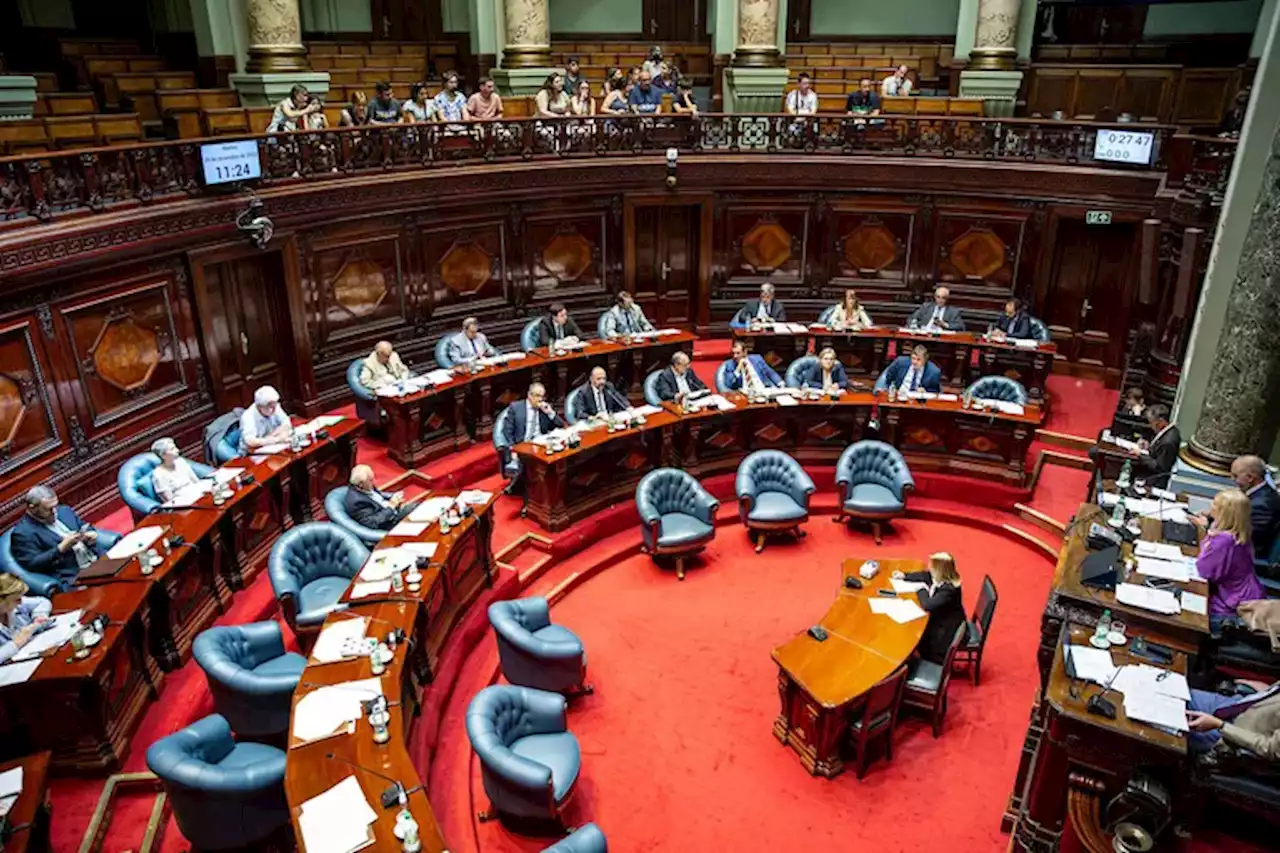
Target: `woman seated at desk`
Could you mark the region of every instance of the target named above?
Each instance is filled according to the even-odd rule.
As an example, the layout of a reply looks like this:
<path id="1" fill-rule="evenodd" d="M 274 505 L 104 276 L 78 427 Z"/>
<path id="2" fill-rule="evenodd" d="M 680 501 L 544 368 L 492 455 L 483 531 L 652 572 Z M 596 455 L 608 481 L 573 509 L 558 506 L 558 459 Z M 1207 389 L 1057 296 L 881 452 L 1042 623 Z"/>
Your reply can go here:
<path id="1" fill-rule="evenodd" d="M 826 347 L 819 353 L 817 361 L 802 372 L 799 378 L 800 388 L 811 388 L 818 389 L 826 393 L 830 393 L 836 390 L 842 390 L 848 388 L 848 381 L 844 366 L 838 361 L 834 348 Z"/>
<path id="2" fill-rule="evenodd" d="M 850 288 L 845 290 L 843 302 L 835 306 L 826 324 L 829 328 L 839 331 L 858 331 L 873 326 L 872 322 L 859 300 L 855 290 Z"/>
<path id="3" fill-rule="evenodd" d="M 10 574 L 0 572 L 0 664 L 9 661 L 48 621 L 51 610 L 51 602 L 47 598 L 27 596 L 28 586 L 19 578 Z"/>
<path id="4" fill-rule="evenodd" d="M 158 500 L 162 503 L 171 502 L 182 488 L 198 482 L 199 478 L 188 462 L 180 457 L 179 450 L 173 438 L 164 437 L 153 443 L 151 450 L 162 462 L 151 471 L 152 485 Z"/>
<path id="5" fill-rule="evenodd" d="M 910 573 L 894 572 L 893 578 L 908 581 L 926 583 L 927 587 L 916 592 L 920 606 L 929 614 L 928 623 L 917 649 L 922 659 L 939 664 L 944 663 L 951 642 L 958 628 L 965 620 L 961 590 L 961 581 L 952 554 L 940 552 L 930 555 L 928 570 Z"/>
<path id="6" fill-rule="evenodd" d="M 1209 513 L 1211 519 L 1196 561 L 1197 572 L 1209 585 L 1208 614 L 1212 633 L 1219 634 L 1222 622 L 1235 616 L 1237 606 L 1244 601 L 1264 599 L 1266 595 L 1255 573 L 1251 540 L 1251 506 L 1248 498 L 1240 489 L 1226 489 L 1215 494 Z"/>

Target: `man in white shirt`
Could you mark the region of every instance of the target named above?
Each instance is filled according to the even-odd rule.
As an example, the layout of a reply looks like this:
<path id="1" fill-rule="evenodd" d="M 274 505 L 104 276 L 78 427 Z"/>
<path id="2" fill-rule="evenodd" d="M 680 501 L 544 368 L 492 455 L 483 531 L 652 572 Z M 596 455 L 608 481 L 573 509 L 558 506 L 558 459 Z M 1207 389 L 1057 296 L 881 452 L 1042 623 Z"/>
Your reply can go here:
<path id="1" fill-rule="evenodd" d="M 798 80 L 798 87 L 788 93 L 785 103 L 786 112 L 791 115 L 812 115 L 817 113 L 818 107 L 818 100 L 817 93 L 812 90 L 811 77 L 806 73 L 800 73 Z"/>
<path id="2" fill-rule="evenodd" d="M 881 84 L 881 94 L 886 97 L 909 96 L 914 88 L 912 82 L 908 76 L 909 70 L 907 65 L 903 64 L 898 67 L 893 74 L 883 80 Z"/>
<path id="3" fill-rule="evenodd" d="M 488 358 L 496 356 L 498 352 L 488 341 L 486 336 L 480 332 L 477 317 L 468 317 L 463 320 L 461 331 L 450 338 L 447 347 L 447 355 L 454 365 L 468 365 L 471 361 L 481 358 Z"/>
<path id="4" fill-rule="evenodd" d="M 288 416 L 279 404 L 280 397 L 278 391 L 271 386 L 262 386 L 254 392 L 254 405 L 246 409 L 241 417 L 240 428 L 239 453 L 244 454 L 263 446 L 287 442 L 292 431 L 291 423 Z"/>
<path id="5" fill-rule="evenodd" d="M 653 330 L 653 325 L 645 316 L 643 310 L 635 302 L 631 292 L 623 290 L 615 296 L 615 305 L 605 314 L 603 329 L 606 338 L 610 338 L 639 333 Z"/>

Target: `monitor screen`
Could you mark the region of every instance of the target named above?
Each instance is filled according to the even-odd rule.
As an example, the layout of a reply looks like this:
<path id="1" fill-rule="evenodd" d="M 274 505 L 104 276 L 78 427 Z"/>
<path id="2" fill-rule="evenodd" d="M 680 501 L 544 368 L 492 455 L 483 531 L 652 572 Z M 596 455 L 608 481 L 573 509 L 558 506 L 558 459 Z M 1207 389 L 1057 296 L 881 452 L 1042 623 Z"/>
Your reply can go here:
<path id="1" fill-rule="evenodd" d="M 1106 129 L 1097 131 L 1093 156 L 1095 160 L 1143 165 L 1150 165 L 1154 138 L 1154 133 L 1148 132 L 1113 129 Z"/>
<path id="2" fill-rule="evenodd" d="M 205 185 L 212 185 L 254 180 L 261 178 L 261 169 L 257 142 L 252 139 L 206 144 L 200 146 Z"/>

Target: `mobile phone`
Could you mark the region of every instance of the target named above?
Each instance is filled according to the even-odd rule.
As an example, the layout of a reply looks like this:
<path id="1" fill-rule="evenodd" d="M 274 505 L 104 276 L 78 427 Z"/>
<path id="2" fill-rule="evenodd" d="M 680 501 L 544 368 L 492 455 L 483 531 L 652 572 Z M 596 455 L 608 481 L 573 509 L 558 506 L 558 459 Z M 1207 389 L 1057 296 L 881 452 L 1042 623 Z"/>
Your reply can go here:
<path id="1" fill-rule="evenodd" d="M 886 597 L 898 597 L 895 591 L 891 589 L 879 589 L 876 594 Z"/>

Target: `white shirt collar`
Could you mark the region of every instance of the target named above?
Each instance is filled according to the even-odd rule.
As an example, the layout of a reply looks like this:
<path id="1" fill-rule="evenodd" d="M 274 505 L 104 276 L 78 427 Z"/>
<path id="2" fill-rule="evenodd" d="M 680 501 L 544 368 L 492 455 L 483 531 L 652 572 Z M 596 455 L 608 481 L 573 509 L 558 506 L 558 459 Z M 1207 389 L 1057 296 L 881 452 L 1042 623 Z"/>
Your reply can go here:
<path id="1" fill-rule="evenodd" d="M 1264 487 L 1267 487 L 1268 485 L 1264 479 L 1246 492 L 1246 496 L 1251 497 L 1255 493 Z"/>
<path id="2" fill-rule="evenodd" d="M 1171 421 L 1153 437 L 1151 444 L 1153 444 L 1157 441 L 1167 432 L 1175 426 Z"/>

